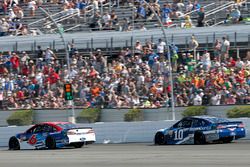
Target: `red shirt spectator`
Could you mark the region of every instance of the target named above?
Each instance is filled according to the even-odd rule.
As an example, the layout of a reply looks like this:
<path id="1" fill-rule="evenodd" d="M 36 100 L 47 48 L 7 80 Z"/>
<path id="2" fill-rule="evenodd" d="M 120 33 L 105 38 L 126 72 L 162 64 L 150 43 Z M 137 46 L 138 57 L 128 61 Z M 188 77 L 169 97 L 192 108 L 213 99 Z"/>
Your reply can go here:
<path id="1" fill-rule="evenodd" d="M 10 61 L 12 64 L 12 68 L 14 69 L 18 69 L 19 65 L 19 58 L 17 54 L 15 53 L 14 52 L 11 58 L 10 57 Z"/>
<path id="2" fill-rule="evenodd" d="M 20 89 L 17 93 L 17 98 L 20 100 L 24 100 L 24 92 L 21 90 Z"/>

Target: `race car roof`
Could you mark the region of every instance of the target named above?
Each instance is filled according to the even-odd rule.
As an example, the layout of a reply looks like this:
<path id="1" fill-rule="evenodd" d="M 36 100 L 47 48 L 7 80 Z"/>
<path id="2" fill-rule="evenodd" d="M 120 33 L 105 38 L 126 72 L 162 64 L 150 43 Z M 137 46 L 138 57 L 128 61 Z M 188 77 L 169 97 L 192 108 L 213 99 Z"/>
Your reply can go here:
<path id="1" fill-rule="evenodd" d="M 198 118 L 207 120 L 214 123 L 226 122 L 230 121 L 225 118 L 220 118 L 212 116 L 204 115 L 201 116 L 191 116 L 194 118 Z"/>
<path id="2" fill-rule="evenodd" d="M 47 124 L 51 125 L 64 124 L 73 124 L 69 122 L 42 122 L 38 124 Z"/>

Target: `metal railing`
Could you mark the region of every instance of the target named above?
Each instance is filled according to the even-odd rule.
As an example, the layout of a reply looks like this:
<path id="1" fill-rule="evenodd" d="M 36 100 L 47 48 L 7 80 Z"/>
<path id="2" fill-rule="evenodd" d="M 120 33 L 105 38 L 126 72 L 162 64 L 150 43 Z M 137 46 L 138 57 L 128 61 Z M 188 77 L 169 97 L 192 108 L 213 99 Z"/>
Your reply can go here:
<path id="1" fill-rule="evenodd" d="M 212 14 L 216 14 L 216 13 L 228 8 L 234 6 L 238 4 L 234 3 L 232 4 L 226 5 L 228 6 L 223 5 L 223 7 L 214 11 L 209 13 L 209 14 L 206 15 L 206 17 L 212 15 Z M 214 18 L 215 22 L 215 24 L 214 24 L 209 27 L 212 27 L 226 23 L 225 22 L 225 20 L 223 20 L 219 22 L 216 23 L 216 19 L 217 18 Z M 248 3 L 249 5 L 249 2 L 245 1 L 244 1 L 239 4 L 246 4 L 246 7 Z"/>
<path id="2" fill-rule="evenodd" d="M 142 43 L 146 43 L 146 40 L 150 40 L 154 43 L 157 43 L 158 39 L 163 37 L 161 32 L 157 33 L 157 32 L 152 35 L 137 35 L 133 37 L 132 35 L 125 38 L 123 35 L 117 36 L 113 36 L 112 33 L 107 37 L 87 37 L 84 35 L 70 38 L 66 38 L 66 42 L 70 42 L 74 41 L 75 46 L 79 49 L 84 49 L 88 51 L 94 51 L 98 48 L 100 48 L 104 51 L 109 52 L 116 50 L 119 48 L 129 47 L 133 47 L 136 40 L 138 40 Z M 240 33 L 234 32 L 208 33 L 204 33 L 194 34 L 201 45 L 207 48 L 212 48 L 213 44 L 216 39 L 221 39 L 226 34 L 231 43 L 232 48 L 249 48 L 250 44 L 250 32 L 245 32 Z M 14 51 L 36 51 L 36 46 L 40 45 L 43 48 L 50 47 L 55 50 L 63 49 L 63 45 L 60 39 L 51 39 L 49 40 L 45 40 L 39 42 L 35 40 L 21 40 L 20 42 L 13 40 L 12 42 L 5 40 L 5 44 L 1 43 L 1 48 L 7 47 Z M 171 34 L 173 35 L 168 34 L 167 39 L 169 41 L 176 44 L 180 49 L 188 48 L 189 44 L 190 38 L 192 34 L 182 33 L 177 34 Z"/>
<path id="3" fill-rule="evenodd" d="M 213 14 L 225 9 L 234 5 L 235 5 L 235 2 L 232 1 L 227 3 L 217 7 L 211 10 L 206 12 L 206 17 Z"/>
<path id="4" fill-rule="evenodd" d="M 189 12 L 184 14 L 183 17 L 188 16 L 186 15 L 190 15 L 196 12 L 197 12 L 197 10 L 193 10 Z M 212 6 L 216 5 L 216 3 L 211 3 L 209 4 L 204 6 L 203 8 L 205 9 Z"/>

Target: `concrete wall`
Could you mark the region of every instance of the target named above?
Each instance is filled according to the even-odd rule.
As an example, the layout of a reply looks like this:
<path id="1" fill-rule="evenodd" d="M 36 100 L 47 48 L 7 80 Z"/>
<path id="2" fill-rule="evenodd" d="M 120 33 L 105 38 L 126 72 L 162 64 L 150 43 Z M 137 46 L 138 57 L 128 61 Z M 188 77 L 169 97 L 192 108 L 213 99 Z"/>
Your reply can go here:
<path id="1" fill-rule="evenodd" d="M 145 121 L 143 122 L 110 122 L 106 123 L 84 124 L 79 124 L 79 126 L 88 126 L 93 127 L 94 130 L 96 134 L 97 143 L 116 143 L 139 142 L 146 142 L 153 143 L 154 133 L 155 135 L 156 130 L 167 127 L 171 126 L 175 121 Z M 21 127 L 1 127 L 0 130 L 0 146 L 6 146 L 8 145 L 8 141 L 10 137 L 18 133 L 24 132 L 28 127 L 29 126 L 25 126 Z M 246 119 L 234 119 L 243 121 L 246 126 L 247 132 L 247 137 L 243 139 L 250 139 L 249 131 L 250 127 L 250 118 Z"/>
<path id="2" fill-rule="evenodd" d="M 68 121 L 68 116 L 71 115 L 71 109 L 55 110 L 51 110 L 47 109 L 45 110 L 34 110 L 34 123 L 42 122 L 47 121 Z M 142 109 L 144 112 L 144 120 L 147 121 L 155 121 L 168 120 L 172 120 L 172 115 L 173 115 L 169 108 L 160 108 L 158 109 Z M 124 114 L 128 112 L 129 109 L 102 109 L 101 116 L 101 122 L 123 122 Z M 236 106 L 209 106 L 208 109 L 208 115 L 210 115 L 220 117 L 226 117 L 226 111 L 235 107 Z M 11 113 L 16 111 L 0 111 L 0 126 L 7 126 L 6 118 L 11 115 Z M 186 107 L 176 107 L 175 110 L 175 116 L 177 120 L 182 118 L 182 113 L 185 108 Z M 81 110 L 83 109 L 75 109 L 75 116 L 78 116 L 79 112 L 83 111 Z"/>

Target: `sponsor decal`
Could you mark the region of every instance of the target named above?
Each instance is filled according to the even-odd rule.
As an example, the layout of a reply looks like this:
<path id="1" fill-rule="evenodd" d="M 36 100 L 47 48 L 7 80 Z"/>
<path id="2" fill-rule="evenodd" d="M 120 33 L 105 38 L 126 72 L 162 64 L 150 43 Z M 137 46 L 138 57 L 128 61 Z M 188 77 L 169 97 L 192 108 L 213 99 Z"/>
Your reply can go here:
<path id="1" fill-rule="evenodd" d="M 34 136 L 33 134 L 29 140 L 28 139 L 28 144 L 33 145 L 34 145 L 38 142 L 37 141 L 35 133 Z"/>

